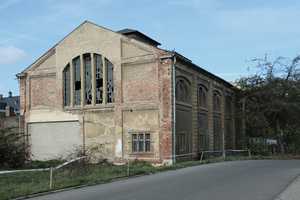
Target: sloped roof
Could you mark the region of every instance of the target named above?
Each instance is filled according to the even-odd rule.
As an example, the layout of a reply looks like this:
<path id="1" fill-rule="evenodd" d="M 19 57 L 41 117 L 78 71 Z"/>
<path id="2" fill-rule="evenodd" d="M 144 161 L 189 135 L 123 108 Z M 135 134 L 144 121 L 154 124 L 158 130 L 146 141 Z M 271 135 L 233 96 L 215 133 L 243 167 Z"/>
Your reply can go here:
<path id="1" fill-rule="evenodd" d="M 160 43 L 156 41 L 142 33 L 136 30 L 132 29 L 127 29 L 127 28 L 116 32 L 118 33 L 129 37 L 145 43 L 156 47 L 159 45 L 161 45 Z"/>

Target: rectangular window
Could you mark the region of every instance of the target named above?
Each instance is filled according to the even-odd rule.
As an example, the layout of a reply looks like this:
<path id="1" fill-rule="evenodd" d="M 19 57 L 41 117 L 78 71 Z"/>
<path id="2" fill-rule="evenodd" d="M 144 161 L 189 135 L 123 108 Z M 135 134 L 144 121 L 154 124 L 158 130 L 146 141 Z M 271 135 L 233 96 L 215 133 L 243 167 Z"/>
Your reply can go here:
<path id="1" fill-rule="evenodd" d="M 186 148 L 186 133 L 185 132 L 181 132 L 180 135 L 180 150 L 185 150 Z"/>
<path id="2" fill-rule="evenodd" d="M 144 152 L 144 135 L 143 134 L 139 134 L 139 152 Z"/>
<path id="3" fill-rule="evenodd" d="M 150 134 L 146 134 L 145 137 L 146 135 L 146 139 L 145 148 L 146 152 L 150 152 Z"/>
<path id="4" fill-rule="evenodd" d="M 137 135 L 136 134 L 132 134 L 132 150 L 133 152 L 137 152 Z"/>
<path id="5" fill-rule="evenodd" d="M 132 134 L 132 152 L 139 152 L 141 153 L 146 152 L 150 152 L 150 134 Z"/>

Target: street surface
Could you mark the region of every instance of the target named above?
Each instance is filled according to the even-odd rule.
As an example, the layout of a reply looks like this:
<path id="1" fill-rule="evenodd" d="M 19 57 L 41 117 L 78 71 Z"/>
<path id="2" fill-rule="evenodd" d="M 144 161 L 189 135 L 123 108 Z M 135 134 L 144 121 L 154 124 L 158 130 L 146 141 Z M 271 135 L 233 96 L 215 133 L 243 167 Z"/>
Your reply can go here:
<path id="1" fill-rule="evenodd" d="M 197 166 L 171 171 L 121 180 L 109 183 L 54 193 L 34 198 L 36 200 L 56 199 L 65 200 L 77 200 L 82 199 L 97 200 L 101 199 L 110 200 L 141 200 L 175 200 L 179 199 L 192 200 L 198 199 L 209 200 L 273 200 L 287 188 L 292 183 L 300 176 L 300 160 L 252 160 L 248 161 L 244 161 L 224 162 Z"/>

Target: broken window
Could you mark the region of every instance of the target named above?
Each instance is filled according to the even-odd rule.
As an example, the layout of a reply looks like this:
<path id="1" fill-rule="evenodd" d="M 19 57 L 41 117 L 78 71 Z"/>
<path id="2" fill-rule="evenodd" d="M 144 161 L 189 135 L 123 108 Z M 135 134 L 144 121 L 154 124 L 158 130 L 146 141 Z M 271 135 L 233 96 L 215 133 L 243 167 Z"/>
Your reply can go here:
<path id="1" fill-rule="evenodd" d="M 103 102 L 103 71 L 102 56 L 97 54 L 95 56 L 95 62 L 96 78 L 96 104 L 98 104 Z"/>
<path id="2" fill-rule="evenodd" d="M 85 54 L 84 57 L 85 74 L 85 104 L 91 104 L 92 100 L 92 81 L 91 64 L 91 59 L 90 54 Z"/>
<path id="3" fill-rule="evenodd" d="M 80 61 L 80 57 L 76 57 L 78 58 L 75 58 L 73 62 L 74 70 L 75 89 L 75 105 L 80 105 L 81 103 L 81 70 Z"/>
<path id="4" fill-rule="evenodd" d="M 139 152 L 141 153 L 146 152 L 150 152 L 150 134 L 132 134 L 132 152 Z"/>
<path id="5" fill-rule="evenodd" d="M 65 86 L 65 106 L 70 106 L 71 97 L 70 92 L 70 65 L 68 64 L 66 68 L 64 73 L 65 77 L 64 76 L 65 80 L 64 82 Z"/>
<path id="6" fill-rule="evenodd" d="M 113 71 L 114 69 L 113 65 L 109 60 L 105 58 L 106 67 L 102 62 L 104 58 L 98 54 L 94 54 L 94 59 L 91 58 L 91 53 L 87 53 L 82 56 L 83 57 L 79 56 L 72 60 L 72 62 L 67 65 L 64 74 L 64 106 L 76 105 L 81 105 L 81 100 L 83 100 L 85 105 L 108 103 L 114 103 L 114 75 Z M 108 98 L 107 99 L 107 103 L 103 101 L 104 97 Z M 81 89 L 84 89 L 84 94 L 82 94 Z M 104 87 L 107 89 L 104 95 Z M 103 74 L 104 69 L 106 69 L 106 73 Z M 73 89 L 71 92 L 71 85 Z M 93 65 L 96 68 L 92 68 Z M 72 77 L 72 83 L 70 82 Z M 95 102 L 93 104 L 93 98 Z M 83 66 L 80 64 L 83 63 Z M 95 94 L 95 96 L 92 95 Z"/>
<path id="7" fill-rule="evenodd" d="M 107 76 L 107 102 L 110 103 L 114 102 L 114 83 L 113 79 L 114 77 L 113 68 L 113 64 L 109 61 L 106 58 Z"/>

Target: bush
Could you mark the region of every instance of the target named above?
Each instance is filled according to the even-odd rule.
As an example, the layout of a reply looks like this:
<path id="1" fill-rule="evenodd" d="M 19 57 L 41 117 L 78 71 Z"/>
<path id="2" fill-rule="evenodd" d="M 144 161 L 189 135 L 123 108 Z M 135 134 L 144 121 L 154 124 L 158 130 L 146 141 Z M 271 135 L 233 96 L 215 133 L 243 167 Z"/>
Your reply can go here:
<path id="1" fill-rule="evenodd" d="M 17 132 L 13 132 L 14 129 L 17 129 L 17 127 L 10 127 L 12 128 L 8 128 L 0 129 L 0 168 L 17 168 L 22 167 L 25 162 L 29 159 L 29 153 L 26 149 L 30 146 L 26 144 L 25 140 L 26 134 Z"/>
<path id="2" fill-rule="evenodd" d="M 248 150 L 255 155 L 259 154 L 264 155 L 266 155 L 268 151 L 267 145 L 266 145 L 262 142 L 262 138 L 260 136 L 256 141 L 248 136 L 244 136 L 242 140 L 239 141 L 239 143 L 243 148 L 244 150 Z"/>
<path id="3" fill-rule="evenodd" d="M 294 138 L 294 139 L 291 144 L 290 147 L 291 152 L 294 154 L 298 152 L 299 152 L 300 148 L 300 135 L 299 133 L 295 133 Z"/>
<path id="4" fill-rule="evenodd" d="M 84 149 L 77 148 L 74 152 L 70 152 L 66 157 L 63 156 L 61 157 L 65 159 L 63 160 L 69 160 L 80 157 L 87 156 L 87 158 L 81 159 L 74 162 L 67 166 L 66 169 L 68 169 L 68 171 L 67 175 L 71 177 L 73 176 L 82 177 L 80 176 L 85 176 L 89 173 L 90 169 L 90 167 L 89 163 L 96 163 L 104 165 L 110 165 L 110 164 L 107 159 L 102 157 L 98 157 L 97 154 L 102 154 L 104 150 L 105 146 L 109 145 L 111 143 L 105 142 L 107 143 L 96 143 L 89 146 Z"/>

